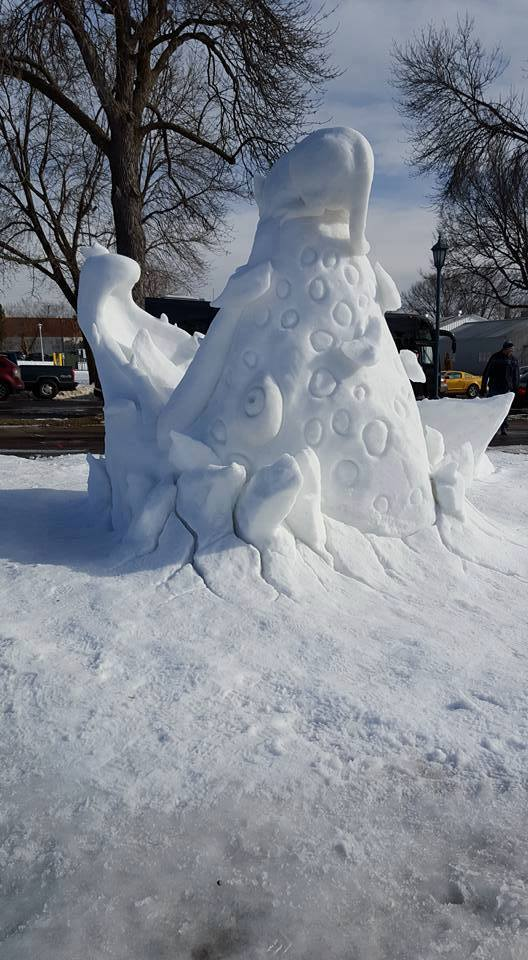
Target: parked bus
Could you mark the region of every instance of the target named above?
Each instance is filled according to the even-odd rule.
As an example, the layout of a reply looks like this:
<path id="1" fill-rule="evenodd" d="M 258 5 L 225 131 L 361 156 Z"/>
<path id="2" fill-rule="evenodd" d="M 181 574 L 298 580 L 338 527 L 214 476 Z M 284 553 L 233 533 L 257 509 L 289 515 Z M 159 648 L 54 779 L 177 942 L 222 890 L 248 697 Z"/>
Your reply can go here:
<path id="1" fill-rule="evenodd" d="M 415 352 L 426 376 L 426 382 L 422 384 L 412 384 L 417 399 L 433 396 L 434 388 L 433 343 L 434 343 L 435 327 L 431 320 L 417 313 L 387 312 L 385 318 L 398 350 L 407 349 Z M 452 356 L 456 351 L 456 340 L 452 332 L 440 330 L 440 337 L 449 338 Z M 440 383 L 440 393 L 447 393 L 447 385 Z M 442 369 L 442 345 L 440 345 L 440 369 Z"/>

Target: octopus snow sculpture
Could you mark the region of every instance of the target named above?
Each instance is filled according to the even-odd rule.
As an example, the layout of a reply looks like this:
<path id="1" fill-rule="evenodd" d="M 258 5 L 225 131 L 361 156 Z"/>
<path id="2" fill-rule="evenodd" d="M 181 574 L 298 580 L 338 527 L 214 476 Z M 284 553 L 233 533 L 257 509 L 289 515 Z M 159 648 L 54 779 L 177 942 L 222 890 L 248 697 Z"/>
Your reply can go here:
<path id="1" fill-rule="evenodd" d="M 384 319 L 384 311 L 397 309 L 401 302 L 393 281 L 378 263 L 371 267 L 365 229 L 374 158 L 367 140 L 353 129 L 337 128 L 313 132 L 283 157 L 254 185 L 260 217 L 249 261 L 234 273 L 215 305 L 220 308 L 206 337 L 200 341 L 137 308 L 130 293 L 140 273 L 134 261 L 91 247 L 81 275 L 78 317 L 97 359 L 106 401 L 106 459 L 91 461 L 91 491 L 111 505 L 112 522 L 127 547 L 126 555 L 154 550 L 167 523 L 191 532 L 194 558 L 224 539 L 226 550 L 236 536 L 260 551 L 261 556 L 294 554 L 296 541 L 303 543 L 333 563 L 336 537 L 345 535 L 344 527 L 369 535 L 405 537 L 435 524 L 437 504 L 463 515 L 464 492 L 488 440 L 512 398 L 474 402 L 485 408 L 485 436 L 478 450 L 462 439 L 453 451 L 437 425 L 428 423 L 427 405 L 419 411 L 408 378 L 422 375 L 413 354 L 398 353 Z"/>

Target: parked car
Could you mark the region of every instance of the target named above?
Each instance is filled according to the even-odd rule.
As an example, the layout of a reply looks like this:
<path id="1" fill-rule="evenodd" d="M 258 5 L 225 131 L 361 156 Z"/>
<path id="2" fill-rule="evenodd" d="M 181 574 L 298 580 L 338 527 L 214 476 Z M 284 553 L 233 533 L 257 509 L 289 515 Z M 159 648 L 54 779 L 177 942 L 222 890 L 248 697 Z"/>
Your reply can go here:
<path id="1" fill-rule="evenodd" d="M 26 390 L 30 390 L 37 399 L 53 399 L 59 391 L 75 391 L 77 386 L 73 367 L 61 366 L 40 361 L 20 360 L 18 365 Z"/>
<path id="2" fill-rule="evenodd" d="M 14 363 L 18 364 L 19 360 L 24 358 L 25 355 L 23 353 L 15 351 L 7 351 L 5 352 L 0 352 L 0 356 L 6 357 Z"/>
<path id="3" fill-rule="evenodd" d="M 21 376 L 20 371 L 16 363 L 15 363 L 5 356 L 0 355 L 0 401 L 7 400 L 10 395 L 24 390 L 25 386 Z"/>
<path id="4" fill-rule="evenodd" d="M 442 371 L 442 377 L 446 382 L 448 396 L 465 396 L 472 399 L 479 395 L 483 377 L 462 371 Z"/>
<path id="5" fill-rule="evenodd" d="M 519 385 L 517 388 L 513 402 L 511 407 L 517 409 L 528 408 L 528 370 L 521 374 Z"/>

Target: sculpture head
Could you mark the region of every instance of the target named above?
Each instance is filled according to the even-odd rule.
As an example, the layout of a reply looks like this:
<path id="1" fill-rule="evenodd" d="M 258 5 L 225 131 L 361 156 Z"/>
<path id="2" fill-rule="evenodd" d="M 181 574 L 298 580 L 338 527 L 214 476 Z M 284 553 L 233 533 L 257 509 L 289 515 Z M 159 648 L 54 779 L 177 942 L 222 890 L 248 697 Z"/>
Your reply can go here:
<path id="1" fill-rule="evenodd" d="M 364 255 L 370 250 L 364 234 L 374 164 L 372 150 L 367 140 L 359 133 L 350 128 L 322 128 L 309 135 L 276 162 L 266 177 L 255 178 L 255 193 L 262 222 L 271 217 L 283 220 L 308 217 L 341 221 L 348 225 L 351 243 L 350 255 Z"/>

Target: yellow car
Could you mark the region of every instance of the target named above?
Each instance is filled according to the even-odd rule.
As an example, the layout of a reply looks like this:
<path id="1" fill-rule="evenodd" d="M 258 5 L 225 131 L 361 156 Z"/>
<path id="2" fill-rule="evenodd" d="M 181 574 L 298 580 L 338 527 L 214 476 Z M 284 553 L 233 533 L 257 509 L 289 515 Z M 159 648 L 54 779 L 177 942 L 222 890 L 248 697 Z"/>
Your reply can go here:
<path id="1" fill-rule="evenodd" d="M 451 371 L 443 371 L 441 377 L 445 384 L 448 396 L 458 395 L 467 397 L 473 399 L 479 395 L 482 381 L 482 377 L 466 372 L 449 370 Z"/>

